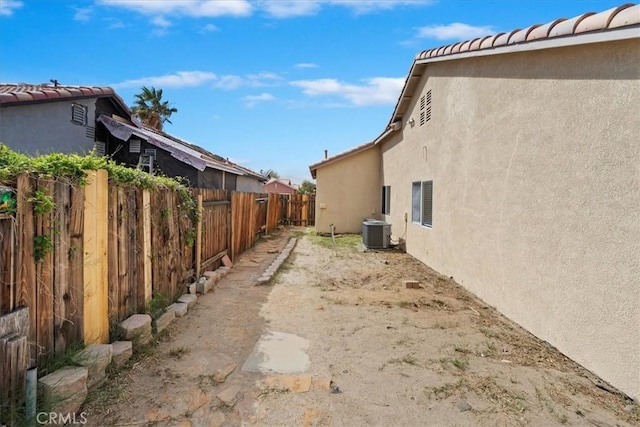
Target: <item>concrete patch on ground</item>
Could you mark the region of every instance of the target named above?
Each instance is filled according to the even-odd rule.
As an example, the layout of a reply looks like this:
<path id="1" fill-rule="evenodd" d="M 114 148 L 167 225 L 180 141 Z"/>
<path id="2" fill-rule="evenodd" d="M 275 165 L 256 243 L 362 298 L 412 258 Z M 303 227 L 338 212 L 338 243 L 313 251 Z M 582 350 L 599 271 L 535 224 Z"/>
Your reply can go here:
<path id="1" fill-rule="evenodd" d="M 268 373 L 281 373 L 285 374 L 306 372 L 310 365 L 310 359 L 306 352 L 309 347 L 309 341 L 296 335 L 280 332 L 269 332 L 261 337 L 256 344 L 253 351 L 244 364 L 242 368 L 243 371 Z"/>

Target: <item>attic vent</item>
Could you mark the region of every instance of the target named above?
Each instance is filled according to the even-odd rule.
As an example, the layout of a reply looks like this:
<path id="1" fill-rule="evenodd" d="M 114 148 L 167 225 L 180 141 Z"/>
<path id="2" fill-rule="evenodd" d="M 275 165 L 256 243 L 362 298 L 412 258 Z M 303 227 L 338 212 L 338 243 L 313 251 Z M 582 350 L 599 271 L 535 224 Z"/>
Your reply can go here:
<path id="1" fill-rule="evenodd" d="M 420 104 L 420 126 L 425 125 L 431 118 L 431 106 L 432 92 L 433 91 L 429 90 L 426 95 L 421 97 Z"/>
<path id="2" fill-rule="evenodd" d="M 105 156 L 106 154 L 106 143 L 101 141 L 96 141 L 94 147 L 94 151 L 96 156 Z"/>
<path id="3" fill-rule="evenodd" d="M 95 127 L 91 126 L 87 126 L 86 128 L 85 135 L 88 138 L 94 140 L 95 138 Z"/>
<path id="4" fill-rule="evenodd" d="M 129 152 L 132 153 L 140 153 L 141 151 L 141 140 L 136 138 L 132 138 L 129 142 Z"/>
<path id="5" fill-rule="evenodd" d="M 87 119 L 88 107 L 80 104 L 72 103 L 71 105 L 72 109 L 72 113 L 71 122 L 75 124 L 80 125 L 87 126 Z"/>

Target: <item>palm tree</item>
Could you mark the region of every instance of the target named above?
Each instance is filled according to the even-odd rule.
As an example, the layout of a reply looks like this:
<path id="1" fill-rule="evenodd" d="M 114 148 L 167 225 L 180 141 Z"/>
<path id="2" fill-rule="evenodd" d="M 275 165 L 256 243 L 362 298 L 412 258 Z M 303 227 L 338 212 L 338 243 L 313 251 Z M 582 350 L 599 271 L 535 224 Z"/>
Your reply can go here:
<path id="1" fill-rule="evenodd" d="M 168 118 L 179 110 L 170 106 L 168 101 L 162 101 L 163 89 L 156 90 L 154 87 L 148 88 L 143 85 L 141 93 L 135 95 L 135 105 L 131 108 L 132 112 L 140 118 L 143 123 L 157 130 L 162 131 L 165 122 L 172 123 Z"/>

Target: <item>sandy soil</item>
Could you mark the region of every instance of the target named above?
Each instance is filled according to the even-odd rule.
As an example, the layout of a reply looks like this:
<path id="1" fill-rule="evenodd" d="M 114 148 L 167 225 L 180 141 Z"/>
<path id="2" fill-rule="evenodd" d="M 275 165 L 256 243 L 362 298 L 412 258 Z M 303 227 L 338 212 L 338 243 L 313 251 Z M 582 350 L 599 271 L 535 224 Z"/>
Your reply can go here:
<path id="1" fill-rule="evenodd" d="M 213 292 L 198 299 L 197 307 L 172 325 L 157 346 L 131 363 L 132 367 L 112 374 L 111 381 L 93 394 L 84 409 L 89 413 L 89 425 L 159 425 L 210 426 L 231 425 L 286 426 L 539 426 L 568 425 L 623 426 L 640 425 L 640 408 L 620 395 L 603 389 L 608 386 L 542 341 L 536 339 L 448 279 L 403 253 L 392 251 L 364 251 L 355 237 L 341 237 L 334 248 L 330 239 L 302 234 L 292 255 L 269 286 L 254 286 L 255 280 L 287 242 L 291 229 L 244 254 L 229 276 Z M 310 368 L 305 372 L 290 374 L 244 372 L 241 368 L 259 338 L 270 331 L 294 334 L 309 341 Z M 239 393 L 233 408 L 222 403 L 215 395 L 230 388 Z M 238 365 L 223 384 L 212 379 L 216 371 L 232 364 Z M 407 289 L 403 280 L 418 280 L 419 289 Z"/>

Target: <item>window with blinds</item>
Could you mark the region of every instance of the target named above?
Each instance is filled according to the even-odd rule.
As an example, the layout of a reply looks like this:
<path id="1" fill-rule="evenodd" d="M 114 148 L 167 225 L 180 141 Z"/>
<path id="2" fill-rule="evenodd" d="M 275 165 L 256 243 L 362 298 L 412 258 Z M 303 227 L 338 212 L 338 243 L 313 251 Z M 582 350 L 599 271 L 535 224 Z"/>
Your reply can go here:
<path id="1" fill-rule="evenodd" d="M 381 213 L 387 215 L 391 214 L 390 213 L 390 192 L 391 187 L 388 185 L 382 187 L 382 206 Z"/>
<path id="2" fill-rule="evenodd" d="M 433 207 L 433 181 L 424 181 L 420 182 L 412 182 L 412 222 L 428 227 L 432 227 L 433 219 L 432 220 L 433 215 L 432 211 Z"/>

